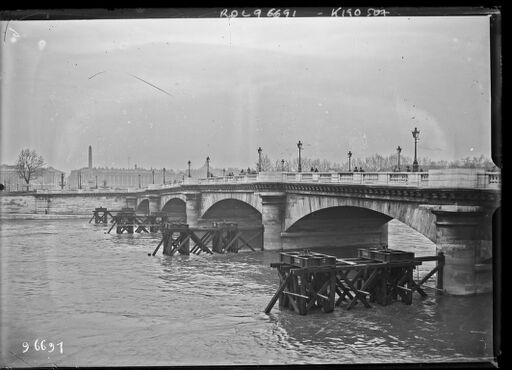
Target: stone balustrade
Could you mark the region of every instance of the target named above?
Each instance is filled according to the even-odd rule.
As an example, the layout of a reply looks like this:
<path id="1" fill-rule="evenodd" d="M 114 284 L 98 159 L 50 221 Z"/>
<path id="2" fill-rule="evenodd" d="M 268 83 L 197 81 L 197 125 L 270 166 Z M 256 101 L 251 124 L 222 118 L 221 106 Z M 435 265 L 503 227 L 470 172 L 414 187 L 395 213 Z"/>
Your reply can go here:
<path id="1" fill-rule="evenodd" d="M 184 184 L 229 184 L 244 183 L 267 182 L 332 183 L 365 185 L 386 186 L 403 186 L 433 188 L 460 188 L 483 189 L 501 189 L 501 172 L 486 172 L 482 170 L 470 169 L 443 169 L 441 170 L 430 170 L 426 172 L 299 172 L 261 172 L 257 174 L 241 175 L 205 178 L 186 178 Z"/>
<path id="2" fill-rule="evenodd" d="M 329 183 L 383 186 L 403 186 L 421 188 L 458 188 L 481 189 L 501 189 L 501 172 L 488 172 L 478 169 L 442 169 L 425 172 L 293 172 L 263 172 L 251 174 L 242 174 L 231 176 L 222 176 L 206 178 L 198 178 L 186 177 L 183 182 L 172 184 L 152 184 L 146 188 L 108 189 L 43 190 L 36 189 L 36 193 L 49 194 L 53 193 L 66 194 L 89 193 L 138 192 L 149 190 L 170 189 L 186 185 L 229 184 L 236 184 L 266 182 L 315 183 Z"/>

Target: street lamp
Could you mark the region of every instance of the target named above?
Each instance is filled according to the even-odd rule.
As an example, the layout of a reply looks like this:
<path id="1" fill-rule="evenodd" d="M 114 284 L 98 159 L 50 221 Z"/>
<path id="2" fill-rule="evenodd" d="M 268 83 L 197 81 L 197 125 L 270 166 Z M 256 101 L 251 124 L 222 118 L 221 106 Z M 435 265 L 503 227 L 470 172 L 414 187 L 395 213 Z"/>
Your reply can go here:
<path id="1" fill-rule="evenodd" d="M 401 169 L 400 166 L 400 156 L 402 149 L 399 145 L 396 150 L 397 150 L 398 157 L 397 161 L 397 165 L 398 171 L 399 173 Z"/>
<path id="2" fill-rule="evenodd" d="M 166 170 L 167 169 L 163 168 L 163 183 L 165 186 L 165 176 Z"/>
<path id="3" fill-rule="evenodd" d="M 258 172 L 261 172 L 261 167 L 262 169 L 261 164 L 262 163 L 261 158 L 262 149 L 260 146 L 257 151 L 258 151 L 259 158 L 258 167 Z"/>
<path id="4" fill-rule="evenodd" d="M 302 172 L 301 161 L 301 155 L 302 145 L 303 145 L 301 141 L 299 140 L 298 144 L 297 142 L 298 152 L 298 172 Z"/>
<path id="5" fill-rule="evenodd" d="M 209 164 L 210 158 L 208 155 L 206 159 L 207 168 L 207 172 L 206 176 L 207 175 L 206 177 L 208 178 L 210 177 Z"/>
<path id="6" fill-rule="evenodd" d="M 352 153 L 350 150 L 348 153 L 348 171 L 351 172 L 351 161 Z"/>
<path id="7" fill-rule="evenodd" d="M 414 140 L 414 158 L 412 171 L 415 172 L 419 171 L 418 170 L 417 153 L 417 141 L 419 140 L 419 136 L 420 132 L 415 126 L 414 132 L 413 130 L 412 133 Z"/>
<path id="8" fill-rule="evenodd" d="M 155 173 L 153 168 L 152 170 L 152 184 L 156 183 L 155 182 Z"/>
<path id="9" fill-rule="evenodd" d="M 99 176 L 95 175 L 96 185 L 96 189 L 98 189 L 98 177 Z"/>
<path id="10" fill-rule="evenodd" d="M 64 184 L 64 173 L 61 173 L 61 182 L 60 187 L 61 185 L 61 190 L 63 190 Z"/>
<path id="11" fill-rule="evenodd" d="M 285 170 L 284 166 L 285 160 L 283 159 L 281 160 L 282 168 L 282 172 L 286 171 Z"/>
<path id="12" fill-rule="evenodd" d="M 188 164 L 188 176 L 190 179 L 191 175 L 191 162 L 189 159 Z"/>

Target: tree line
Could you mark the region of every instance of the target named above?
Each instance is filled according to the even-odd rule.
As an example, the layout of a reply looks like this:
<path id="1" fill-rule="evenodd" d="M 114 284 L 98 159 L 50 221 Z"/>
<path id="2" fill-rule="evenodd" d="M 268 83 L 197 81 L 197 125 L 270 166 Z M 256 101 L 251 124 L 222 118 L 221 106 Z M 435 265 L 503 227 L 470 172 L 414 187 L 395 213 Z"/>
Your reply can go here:
<path id="1" fill-rule="evenodd" d="M 446 160 L 433 160 L 427 157 L 418 158 L 418 162 L 420 169 L 426 171 L 430 169 L 457 168 L 480 168 L 489 171 L 498 170 L 492 161 L 483 155 L 476 157 L 467 157 L 457 160 L 448 161 Z M 356 167 L 365 171 L 379 171 L 390 172 L 398 170 L 398 154 L 383 156 L 375 153 L 374 155 L 364 158 L 351 157 L 350 165 L 352 172 Z M 349 163 L 348 159 L 342 162 L 335 162 L 323 159 L 306 157 L 301 159 L 301 168 L 303 172 L 314 170 L 321 172 L 327 172 L 331 171 L 340 172 L 348 171 L 349 167 Z M 297 171 L 299 166 L 298 158 L 284 160 L 280 159 L 271 159 L 268 155 L 263 155 L 261 162 L 261 171 Z M 412 168 L 413 159 L 411 157 L 400 155 L 400 170 L 405 171 Z M 256 163 L 256 168 L 258 167 L 258 163 Z"/>

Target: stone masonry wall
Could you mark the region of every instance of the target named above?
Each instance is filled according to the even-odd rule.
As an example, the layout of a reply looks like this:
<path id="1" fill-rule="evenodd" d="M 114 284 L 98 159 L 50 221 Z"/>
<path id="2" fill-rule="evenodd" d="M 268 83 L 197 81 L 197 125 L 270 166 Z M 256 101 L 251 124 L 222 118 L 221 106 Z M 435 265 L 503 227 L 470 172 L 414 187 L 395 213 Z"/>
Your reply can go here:
<path id="1" fill-rule="evenodd" d="M 4 195 L 0 196 L 0 212 L 4 214 L 14 213 L 15 214 L 44 214 L 46 210 L 50 214 L 63 214 L 92 215 L 92 211 L 97 207 L 105 207 L 111 210 L 118 210 L 126 206 L 126 197 L 124 194 L 116 195 L 70 195 L 63 196 L 47 195 L 39 195 Z"/>

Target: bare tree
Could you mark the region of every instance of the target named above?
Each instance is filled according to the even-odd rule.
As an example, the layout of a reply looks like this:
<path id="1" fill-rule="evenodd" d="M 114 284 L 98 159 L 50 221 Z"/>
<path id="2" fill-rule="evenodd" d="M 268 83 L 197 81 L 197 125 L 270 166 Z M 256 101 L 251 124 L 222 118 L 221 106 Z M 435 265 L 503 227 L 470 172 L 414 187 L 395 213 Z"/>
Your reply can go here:
<path id="1" fill-rule="evenodd" d="M 260 169 L 262 172 L 267 171 L 274 171 L 275 169 L 272 163 L 272 162 L 268 156 L 269 155 L 263 155 L 261 159 L 261 169 Z M 259 163 L 256 163 L 256 168 L 260 167 L 259 166 Z"/>
<path id="2" fill-rule="evenodd" d="M 479 157 L 468 157 L 448 162 L 447 160 L 439 160 L 435 161 L 427 157 L 419 157 L 418 161 L 422 170 L 427 171 L 430 169 L 443 168 L 483 168 L 490 171 L 495 169 L 494 163 L 483 155 Z M 384 156 L 377 154 L 364 158 L 352 157 L 351 162 L 352 171 L 355 167 L 362 168 L 366 171 L 393 171 L 397 169 L 398 165 L 398 157 L 396 153 L 390 155 Z M 348 160 L 346 159 L 339 163 L 329 161 L 324 159 L 303 157 L 301 159 L 301 168 L 303 172 L 309 172 L 312 168 L 321 171 L 348 171 Z M 285 161 L 283 166 L 282 160 L 273 160 L 265 156 L 262 160 L 262 168 L 267 168 L 267 162 L 272 165 L 272 170 L 276 171 L 280 171 L 284 168 L 285 171 L 298 171 L 298 158 L 289 158 Z M 412 168 L 413 159 L 402 153 L 400 157 L 400 166 L 402 171 L 406 171 L 407 167 Z"/>
<path id="3" fill-rule="evenodd" d="M 16 169 L 20 177 L 23 178 L 27 185 L 27 191 L 29 188 L 30 180 L 38 176 L 44 164 L 44 159 L 33 150 L 31 151 L 28 149 L 22 149 L 18 157 L 16 165 Z"/>

